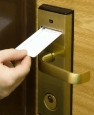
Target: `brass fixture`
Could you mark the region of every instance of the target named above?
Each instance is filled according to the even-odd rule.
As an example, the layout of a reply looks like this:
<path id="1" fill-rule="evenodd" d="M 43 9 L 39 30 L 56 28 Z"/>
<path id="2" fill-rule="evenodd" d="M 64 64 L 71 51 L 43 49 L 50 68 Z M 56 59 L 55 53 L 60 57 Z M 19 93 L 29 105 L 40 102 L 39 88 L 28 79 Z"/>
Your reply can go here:
<path id="1" fill-rule="evenodd" d="M 70 72 L 58 67 L 53 65 L 48 62 L 51 61 L 56 58 L 54 56 L 56 55 L 54 53 L 50 53 L 42 56 L 40 54 L 39 59 L 39 69 L 40 71 L 50 75 L 57 78 L 62 80 L 68 83 L 73 84 L 81 84 L 89 81 L 90 79 L 90 71 L 86 72 L 82 74 L 78 74 Z"/>
<path id="2" fill-rule="evenodd" d="M 53 6 L 43 4 L 43 5 L 39 7 L 38 12 L 38 28 L 43 27 L 44 27 L 56 30 L 62 32 L 62 35 L 59 37 L 52 43 L 41 53 L 39 54 L 38 59 L 38 69 L 39 67 L 38 76 L 38 114 L 41 115 L 72 115 L 72 100 L 73 88 L 73 84 L 80 84 L 89 81 L 90 77 L 90 72 L 87 72 L 82 74 L 78 74 L 72 73 L 73 71 L 73 57 L 74 33 L 74 11 L 70 9 L 65 8 L 61 8 Z M 49 93 L 51 96 L 50 98 L 54 99 L 54 104 L 49 101 L 47 97 Z"/>

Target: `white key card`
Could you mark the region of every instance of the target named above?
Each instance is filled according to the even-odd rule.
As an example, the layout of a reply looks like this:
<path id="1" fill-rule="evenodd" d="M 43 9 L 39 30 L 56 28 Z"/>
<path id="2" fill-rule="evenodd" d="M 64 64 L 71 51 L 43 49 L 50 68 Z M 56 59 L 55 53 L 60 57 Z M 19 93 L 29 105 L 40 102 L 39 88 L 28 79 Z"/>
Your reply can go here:
<path id="1" fill-rule="evenodd" d="M 42 27 L 43 28 L 41 28 L 31 36 L 18 46 L 16 49 L 20 50 L 24 49 L 27 50 L 29 56 L 34 57 L 35 57 L 49 45 L 62 34 L 62 32 L 50 29 Z"/>

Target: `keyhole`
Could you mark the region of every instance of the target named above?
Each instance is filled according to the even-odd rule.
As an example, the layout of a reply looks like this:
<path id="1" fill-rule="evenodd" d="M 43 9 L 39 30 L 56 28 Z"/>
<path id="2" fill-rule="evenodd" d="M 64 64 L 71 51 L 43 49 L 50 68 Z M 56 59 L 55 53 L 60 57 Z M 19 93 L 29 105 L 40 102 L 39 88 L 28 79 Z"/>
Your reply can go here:
<path id="1" fill-rule="evenodd" d="M 55 111 L 57 107 L 57 102 L 55 96 L 51 94 L 46 94 L 44 98 L 44 105 L 47 106 L 45 107 L 51 111 Z"/>
<path id="2" fill-rule="evenodd" d="M 49 95 L 48 98 L 49 102 L 52 103 L 53 103 L 53 99 L 52 96 Z"/>

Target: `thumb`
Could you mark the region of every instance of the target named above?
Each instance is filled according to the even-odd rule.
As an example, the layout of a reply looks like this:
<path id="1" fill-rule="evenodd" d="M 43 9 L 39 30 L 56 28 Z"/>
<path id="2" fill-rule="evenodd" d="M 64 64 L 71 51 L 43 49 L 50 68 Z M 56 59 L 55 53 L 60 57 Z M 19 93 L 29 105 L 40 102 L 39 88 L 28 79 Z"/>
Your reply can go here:
<path id="1" fill-rule="evenodd" d="M 26 50 L 22 50 L 10 49 L 4 49 L 6 50 L 1 50 L 0 53 L 0 62 L 10 61 L 19 60 L 23 58 L 27 55 L 27 51 Z"/>

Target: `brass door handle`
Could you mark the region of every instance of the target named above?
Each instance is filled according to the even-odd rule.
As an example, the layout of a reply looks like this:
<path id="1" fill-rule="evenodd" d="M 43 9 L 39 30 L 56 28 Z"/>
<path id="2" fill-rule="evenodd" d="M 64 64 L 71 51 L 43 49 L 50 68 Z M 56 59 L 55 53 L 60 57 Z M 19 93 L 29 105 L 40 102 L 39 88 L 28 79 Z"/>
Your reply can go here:
<path id="1" fill-rule="evenodd" d="M 49 61 L 53 60 L 53 55 L 50 53 L 46 55 L 39 55 L 39 62 L 38 60 L 39 64 L 38 67 L 39 65 L 39 70 L 54 77 L 62 80 L 70 84 L 81 84 L 86 82 L 90 80 L 90 71 L 80 74 L 73 73 L 60 68 L 49 63 Z"/>

